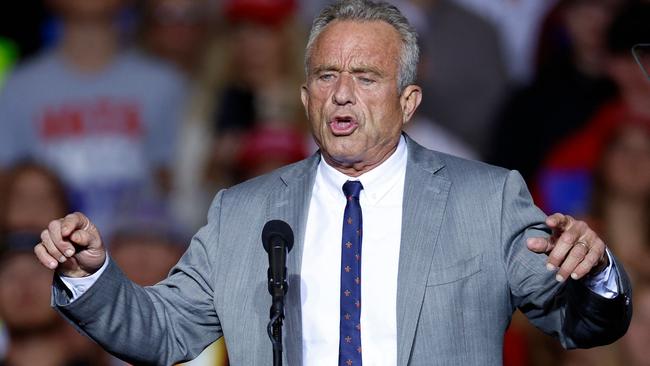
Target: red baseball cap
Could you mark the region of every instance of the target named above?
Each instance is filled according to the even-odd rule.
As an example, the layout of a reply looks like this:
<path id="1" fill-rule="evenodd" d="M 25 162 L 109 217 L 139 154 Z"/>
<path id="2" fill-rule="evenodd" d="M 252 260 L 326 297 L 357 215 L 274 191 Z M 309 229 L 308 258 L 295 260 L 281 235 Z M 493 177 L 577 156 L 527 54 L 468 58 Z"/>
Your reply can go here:
<path id="1" fill-rule="evenodd" d="M 289 18 L 296 10 L 296 0 L 226 0 L 224 3 L 224 13 L 227 19 L 232 22 L 250 21 L 270 25 L 279 25 Z"/>
<path id="2" fill-rule="evenodd" d="M 244 167 L 252 167 L 267 160 L 272 160 L 281 161 L 287 164 L 303 159 L 307 156 L 306 138 L 303 133 L 293 128 L 282 128 L 258 127 L 245 134 L 242 138 L 240 149 L 237 158 L 237 163 Z"/>

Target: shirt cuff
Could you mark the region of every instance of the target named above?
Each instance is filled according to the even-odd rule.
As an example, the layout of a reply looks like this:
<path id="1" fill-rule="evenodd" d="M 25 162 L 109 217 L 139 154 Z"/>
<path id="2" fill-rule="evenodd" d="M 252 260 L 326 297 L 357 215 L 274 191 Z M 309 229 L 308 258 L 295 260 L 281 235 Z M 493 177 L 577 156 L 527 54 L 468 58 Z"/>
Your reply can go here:
<path id="1" fill-rule="evenodd" d="M 609 250 L 607 248 L 606 253 L 608 257 L 609 265 L 603 270 L 596 274 L 585 279 L 583 283 L 593 292 L 602 297 L 609 299 L 615 298 L 619 294 L 618 283 L 618 272 L 614 261 Z"/>
<path id="2" fill-rule="evenodd" d="M 63 283 L 70 291 L 72 295 L 70 301 L 70 303 L 74 301 L 82 295 L 94 284 L 104 271 L 107 267 L 109 262 L 109 258 L 107 254 L 104 264 L 100 268 L 100 269 L 91 275 L 84 277 L 74 278 L 76 277 L 70 277 L 59 275 L 60 279 Z"/>

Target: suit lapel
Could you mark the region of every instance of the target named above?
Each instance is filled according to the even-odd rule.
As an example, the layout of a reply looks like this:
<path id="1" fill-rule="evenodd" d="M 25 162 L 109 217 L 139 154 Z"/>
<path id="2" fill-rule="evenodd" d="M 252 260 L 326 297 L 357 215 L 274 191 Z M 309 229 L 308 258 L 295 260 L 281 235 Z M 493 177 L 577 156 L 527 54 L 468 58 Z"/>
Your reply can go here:
<path id="1" fill-rule="evenodd" d="M 300 274 L 306 221 L 317 165 L 319 161 L 319 154 L 317 153 L 310 158 L 291 167 L 281 174 L 282 186 L 269 194 L 269 201 L 268 220 L 277 219 L 287 222 L 294 231 L 294 246 L 287 259 L 288 292 L 285 301 L 285 323 L 284 330 L 285 364 L 292 365 L 302 365 L 302 340 Z"/>
<path id="2" fill-rule="evenodd" d="M 407 137 L 409 150 L 403 202 L 402 230 L 398 274 L 397 305 L 397 365 L 407 365 L 411 351 L 421 308 L 423 302 L 427 279 L 443 217 L 451 184 L 449 180 L 435 173 L 444 166 L 431 152 L 427 152 L 421 147 Z"/>

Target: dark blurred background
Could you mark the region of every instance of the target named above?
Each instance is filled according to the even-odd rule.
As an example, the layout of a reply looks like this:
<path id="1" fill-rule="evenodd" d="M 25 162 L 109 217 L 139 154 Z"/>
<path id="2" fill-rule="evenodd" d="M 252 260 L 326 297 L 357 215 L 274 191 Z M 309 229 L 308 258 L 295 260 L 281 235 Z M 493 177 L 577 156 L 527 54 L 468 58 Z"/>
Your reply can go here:
<path id="1" fill-rule="evenodd" d="M 305 157 L 315 151 L 299 98 L 299 88 L 304 79 L 303 50 L 311 21 L 326 0 L 25 0 L 4 3 L 0 16 L 0 332 L 0 366 L 123 365 L 64 323 L 49 306 L 50 272 L 38 264 L 31 250 L 49 221 L 77 209 L 90 215 L 110 245 L 111 256 L 133 280 L 147 286 L 163 278 L 185 249 L 192 233 L 205 223 L 207 209 L 216 191 Z M 504 365 L 650 365 L 650 84 L 629 51 L 635 43 L 650 43 L 650 2 L 621 0 L 393 0 L 419 31 L 422 56 L 418 78 L 425 95 L 418 113 L 406 129 L 415 140 L 432 149 L 521 171 L 540 207 L 548 213 L 560 211 L 589 221 L 627 268 L 634 284 L 635 313 L 628 335 L 611 345 L 587 350 L 565 351 L 516 313 L 505 338 Z M 225 365 L 227 360 L 223 340 L 210 347 L 191 365 Z"/>

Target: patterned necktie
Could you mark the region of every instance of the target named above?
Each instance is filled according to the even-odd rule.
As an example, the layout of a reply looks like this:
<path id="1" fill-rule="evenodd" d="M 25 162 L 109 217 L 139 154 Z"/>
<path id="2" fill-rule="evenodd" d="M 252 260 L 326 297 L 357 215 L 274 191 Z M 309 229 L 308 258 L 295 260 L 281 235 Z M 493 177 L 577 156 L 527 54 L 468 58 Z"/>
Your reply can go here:
<path id="1" fill-rule="evenodd" d="M 343 218 L 341 257 L 340 316 L 339 361 L 339 366 L 362 366 L 360 317 L 361 309 L 361 259 L 362 237 L 362 215 L 359 200 L 360 191 L 364 188 L 360 181 L 347 181 L 342 187 L 347 200 Z"/>

